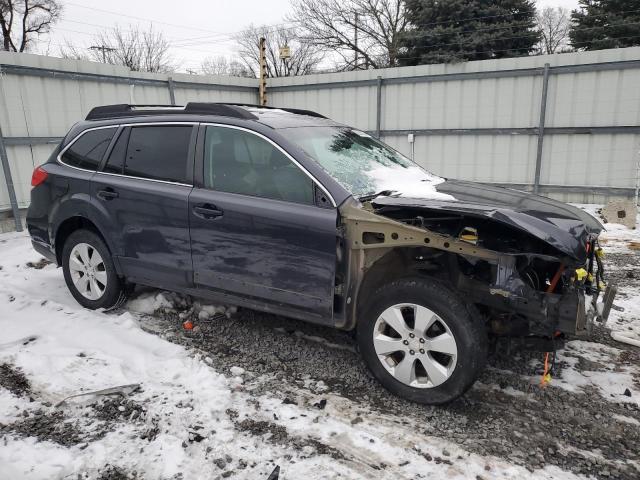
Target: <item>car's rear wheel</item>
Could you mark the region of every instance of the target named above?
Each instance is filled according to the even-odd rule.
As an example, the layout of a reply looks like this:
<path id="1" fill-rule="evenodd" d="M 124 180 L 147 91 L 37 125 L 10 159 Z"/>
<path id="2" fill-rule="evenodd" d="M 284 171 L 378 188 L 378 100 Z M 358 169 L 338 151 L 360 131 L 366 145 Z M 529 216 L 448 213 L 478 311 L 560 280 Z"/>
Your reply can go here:
<path id="1" fill-rule="evenodd" d="M 95 233 L 89 230 L 80 229 L 72 233 L 65 241 L 62 254 L 62 263 L 65 281 L 72 295 L 82 306 L 92 309 L 102 308 L 107 309 L 112 309 L 122 304 L 126 298 L 126 291 L 121 281 L 118 277 L 109 251 L 103 240 Z"/>
<path id="2" fill-rule="evenodd" d="M 371 296 L 372 300 L 359 315 L 358 326 L 358 343 L 364 359 L 374 376 L 391 392 L 409 400 L 426 404 L 444 404 L 458 397 L 471 387 L 485 363 L 487 348 L 487 340 L 484 327 L 474 308 L 467 305 L 452 291 L 437 281 L 427 278 L 400 279 L 380 288 Z"/>

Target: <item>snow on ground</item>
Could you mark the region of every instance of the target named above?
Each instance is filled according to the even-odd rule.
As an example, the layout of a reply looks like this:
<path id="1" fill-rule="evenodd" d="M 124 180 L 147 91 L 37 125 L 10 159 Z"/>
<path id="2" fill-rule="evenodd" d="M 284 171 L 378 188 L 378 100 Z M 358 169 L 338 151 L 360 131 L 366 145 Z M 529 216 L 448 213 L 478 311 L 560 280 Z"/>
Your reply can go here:
<path id="1" fill-rule="evenodd" d="M 640 405 L 640 396 L 637 392 L 630 397 L 624 395 L 625 390 L 633 383 L 633 377 L 640 374 L 640 365 L 620 366 L 618 359 L 624 351 L 610 346 L 575 340 L 567 343 L 565 349 L 558 354 L 558 361 L 568 363 L 562 370 L 562 378 L 554 380 L 554 385 L 574 391 L 587 387 L 599 389 L 603 397 L 618 402 L 632 402 Z M 637 288 L 620 285 L 617 297 L 614 303 L 615 307 L 611 312 L 606 326 L 613 331 L 621 333 L 630 338 L 640 340 L 640 293 Z M 606 255 L 632 252 L 640 247 L 640 228 L 630 229 L 620 224 L 606 223 L 604 231 L 598 239 Z M 605 255 L 605 267 L 607 274 L 612 270 L 635 273 L 639 270 L 636 264 L 624 265 L 612 264 Z M 600 206 L 591 204 L 575 204 L 602 222 L 598 212 Z M 581 361 L 593 362 L 593 370 L 575 367 Z M 636 223 L 640 227 L 640 215 Z"/>
<path id="2" fill-rule="evenodd" d="M 457 479 L 480 478 L 490 469 L 492 478 L 572 479 L 577 476 L 550 466 L 531 472 L 502 459 L 471 454 L 453 443 L 423 433 L 390 417 L 353 421 L 359 406 L 344 398 L 332 398 L 326 408 L 304 390 L 296 404 L 286 403 L 276 395 L 253 395 L 242 386 L 249 373 L 238 367 L 229 372 L 217 372 L 197 354 L 141 329 L 137 312 L 148 312 L 158 308 L 177 308 L 171 294 L 146 294 L 130 303 L 130 310 L 112 314 L 81 309 L 68 292 L 60 270 L 41 261 L 24 234 L 4 234 L 0 236 L 0 364 L 24 375 L 29 384 L 12 391 L 7 381 L 0 389 L 0 479 L 108 478 L 108 474 L 122 472 L 132 478 L 157 479 L 266 478 L 276 465 L 282 466 L 281 478 L 444 478 Z M 55 405 L 70 395 L 137 383 L 140 389 L 123 398 L 83 396 Z M 211 306 L 198 306 L 205 317 L 221 310 Z"/>
<path id="3" fill-rule="evenodd" d="M 635 246 L 636 249 L 640 248 L 640 232 L 638 227 L 640 226 L 640 213 L 637 216 L 635 229 L 630 229 L 623 225 L 614 223 L 604 223 L 605 230 L 598 239 L 607 252 L 627 252 Z M 600 205 L 590 204 L 573 204 L 577 207 L 585 211 L 596 218 L 602 223 L 603 219 L 599 216 Z"/>

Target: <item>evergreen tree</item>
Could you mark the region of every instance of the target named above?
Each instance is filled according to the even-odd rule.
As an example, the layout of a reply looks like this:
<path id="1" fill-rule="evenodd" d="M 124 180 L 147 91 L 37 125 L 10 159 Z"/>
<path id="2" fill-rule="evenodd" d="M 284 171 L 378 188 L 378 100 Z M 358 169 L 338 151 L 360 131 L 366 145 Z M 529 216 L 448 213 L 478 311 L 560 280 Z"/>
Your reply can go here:
<path id="1" fill-rule="evenodd" d="M 403 38 L 404 51 L 400 62 L 404 65 L 412 65 L 523 56 L 528 55 L 534 51 L 540 36 L 536 28 L 536 12 L 534 0 L 406 0 L 407 17 L 412 28 L 407 31 Z"/>
<path id="2" fill-rule="evenodd" d="M 594 50 L 634 46 L 640 45 L 640 0 L 579 0 L 580 9 L 572 11 L 572 26 L 570 32 L 570 40 L 573 47 L 577 49 Z"/>

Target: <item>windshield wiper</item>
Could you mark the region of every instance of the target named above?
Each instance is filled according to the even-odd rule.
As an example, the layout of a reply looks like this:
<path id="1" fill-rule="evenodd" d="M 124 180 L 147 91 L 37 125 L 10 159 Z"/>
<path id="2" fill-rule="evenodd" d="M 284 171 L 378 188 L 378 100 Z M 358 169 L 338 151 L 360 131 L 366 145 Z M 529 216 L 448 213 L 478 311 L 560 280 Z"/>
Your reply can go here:
<path id="1" fill-rule="evenodd" d="M 384 190 L 377 193 L 367 194 L 359 197 L 358 199 L 362 202 L 364 202 L 372 200 L 380 196 L 390 196 L 395 193 L 397 193 L 397 191 L 393 190 Z"/>

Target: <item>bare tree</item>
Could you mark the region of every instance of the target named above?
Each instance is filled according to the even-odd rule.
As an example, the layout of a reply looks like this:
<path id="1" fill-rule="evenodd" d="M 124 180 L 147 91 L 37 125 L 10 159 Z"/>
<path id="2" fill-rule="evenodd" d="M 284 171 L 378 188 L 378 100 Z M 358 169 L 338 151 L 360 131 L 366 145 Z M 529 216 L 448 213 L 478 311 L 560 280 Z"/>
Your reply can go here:
<path id="1" fill-rule="evenodd" d="M 58 21 L 62 8 L 58 0 L 0 0 L 0 23 L 3 39 L 3 47 L 4 51 L 23 52 L 28 50 L 33 40 L 34 35 L 38 37 L 43 34 L 49 33 L 52 24 Z"/>
<path id="2" fill-rule="evenodd" d="M 342 69 L 382 68 L 398 65 L 398 52 L 401 46 L 400 38 L 407 28 L 407 21 L 403 0 L 296 0 L 293 5 L 293 12 L 291 20 L 303 26 L 309 42 L 337 53 L 341 59 Z"/>
<path id="3" fill-rule="evenodd" d="M 240 58 L 254 77 L 258 76 L 259 70 L 259 42 L 261 37 L 266 38 L 266 58 L 267 76 L 272 77 L 277 77 L 308 74 L 313 72 L 321 61 L 323 55 L 319 48 L 309 42 L 300 39 L 300 29 L 295 27 L 274 27 L 250 25 L 247 29 L 238 34 L 235 39 L 238 44 Z M 291 47 L 291 58 L 280 60 L 279 49 L 285 46 Z"/>
<path id="4" fill-rule="evenodd" d="M 218 56 L 214 57 L 208 57 L 201 63 L 201 73 L 209 75 L 225 75 L 227 76 L 255 78 L 251 71 L 244 65 L 237 60 L 234 59 L 230 60 L 223 56 Z"/>
<path id="5" fill-rule="evenodd" d="M 130 26 L 129 30 L 124 30 L 117 25 L 111 29 L 98 33 L 92 40 L 93 48 L 85 52 L 67 42 L 67 46 L 61 49 L 60 53 L 63 58 L 85 59 L 103 63 L 125 66 L 134 71 L 157 72 L 170 72 L 175 70 L 175 65 L 169 53 L 169 43 L 160 32 L 155 31 L 152 26 L 146 31 L 141 30 L 136 26 Z"/>
<path id="6" fill-rule="evenodd" d="M 569 11 L 562 7 L 552 8 L 554 7 L 546 7 L 537 12 L 536 19 L 538 28 L 541 35 L 540 42 L 538 48 L 540 54 L 553 54 L 567 49 L 569 41 L 570 21 Z"/>

